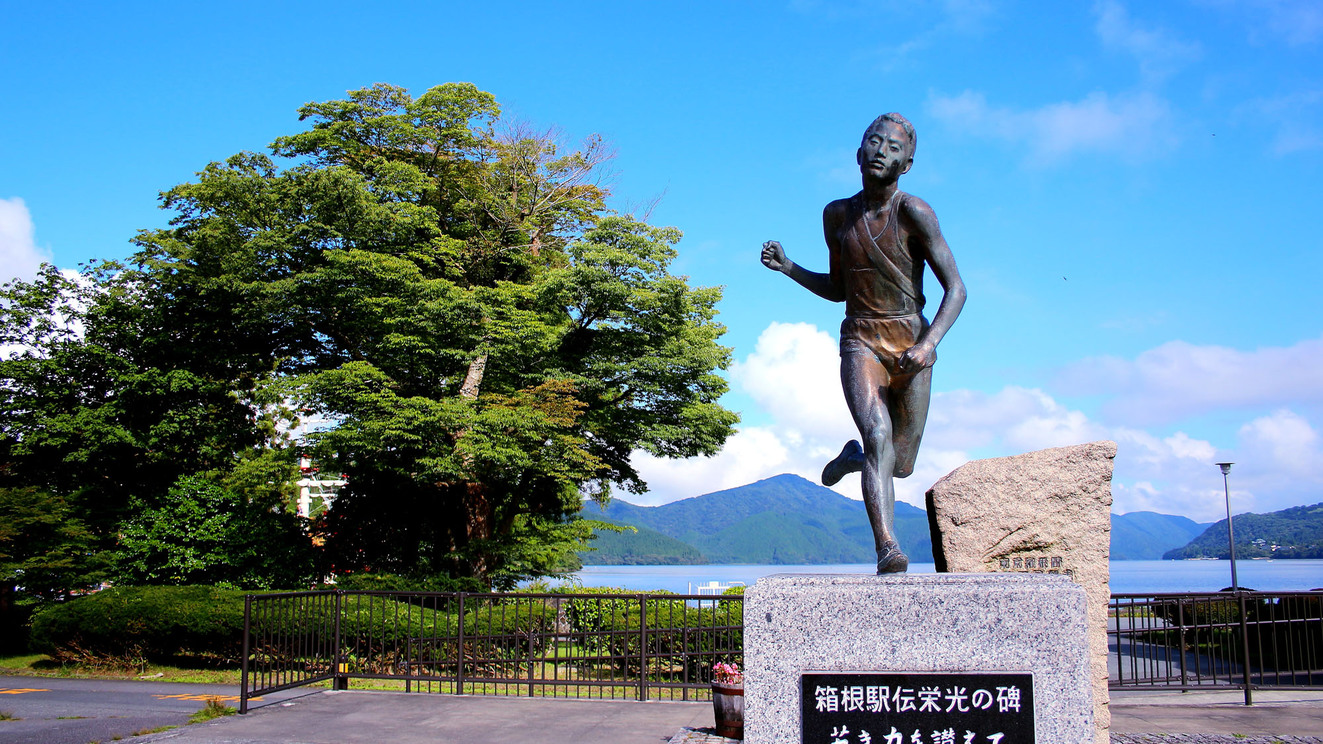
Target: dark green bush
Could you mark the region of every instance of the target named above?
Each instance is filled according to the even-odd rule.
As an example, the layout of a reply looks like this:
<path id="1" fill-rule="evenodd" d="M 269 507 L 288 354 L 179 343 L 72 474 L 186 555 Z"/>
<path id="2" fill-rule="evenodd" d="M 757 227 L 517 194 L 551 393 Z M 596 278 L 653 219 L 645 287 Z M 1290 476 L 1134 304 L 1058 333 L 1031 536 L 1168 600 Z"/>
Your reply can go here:
<path id="1" fill-rule="evenodd" d="M 206 586 L 117 587 L 45 607 L 33 617 L 30 643 L 34 651 L 48 654 L 58 660 L 74 660 L 88 657 L 166 659 L 182 656 L 213 656 L 233 660 L 240 657 L 242 646 L 244 591 Z"/>
<path id="2" fill-rule="evenodd" d="M 327 585 L 322 588 L 349 591 L 441 592 L 483 592 L 488 591 L 481 581 L 473 577 L 454 578 L 446 575 L 405 575 L 364 571 L 338 576 L 334 585 Z"/>
<path id="3" fill-rule="evenodd" d="M 590 634 L 607 629 L 610 624 L 609 619 L 619 606 L 627 604 L 632 601 L 624 596 L 619 598 L 613 597 L 576 597 L 561 602 L 569 628 L 574 634 L 585 634 L 582 640 L 582 646 L 590 653 L 600 653 L 605 651 L 604 639 Z M 557 594 L 630 595 L 638 594 L 634 591 L 613 587 L 561 587 L 551 592 Z"/>
<path id="4" fill-rule="evenodd" d="M 341 642 L 353 673 L 390 674 L 397 673 L 405 662 L 435 664 L 456 658 L 454 639 L 458 631 L 459 622 L 454 602 L 443 598 L 419 598 L 407 602 L 405 597 L 349 593 L 341 596 Z"/>
<path id="5" fill-rule="evenodd" d="M 737 661 L 743 646 L 742 602 L 721 602 L 714 608 L 710 606 L 694 607 L 678 600 L 648 601 L 646 620 L 646 652 L 650 674 L 680 676 L 693 681 L 709 679 L 712 664 L 718 661 Z M 613 614 L 610 620 L 610 628 L 619 631 L 628 630 L 632 632 L 606 635 L 607 649 L 612 656 L 624 659 L 623 664 L 630 670 L 637 669 L 641 658 L 640 611 L 636 606 Z"/>
<path id="6" fill-rule="evenodd" d="M 518 599 L 484 604 L 467 611 L 464 620 L 464 631 L 471 644 L 483 652 L 503 657 L 516 657 L 527 653 L 540 654 L 557 630 L 557 610 L 551 601 L 535 599 Z"/>
<path id="7" fill-rule="evenodd" d="M 342 596 L 341 632 L 347 645 L 353 645 L 355 637 L 366 643 L 369 638 L 375 644 L 386 647 L 398 645 L 417 638 L 445 638 L 456 634 L 458 625 L 457 613 L 448 611 L 453 602 L 421 605 L 386 596 L 352 595 Z"/>
<path id="8" fill-rule="evenodd" d="M 19 654 L 27 652 L 29 648 L 29 622 L 36 606 L 28 603 L 21 604 L 15 603 L 10 606 L 7 611 L 0 611 L 0 655 Z"/>

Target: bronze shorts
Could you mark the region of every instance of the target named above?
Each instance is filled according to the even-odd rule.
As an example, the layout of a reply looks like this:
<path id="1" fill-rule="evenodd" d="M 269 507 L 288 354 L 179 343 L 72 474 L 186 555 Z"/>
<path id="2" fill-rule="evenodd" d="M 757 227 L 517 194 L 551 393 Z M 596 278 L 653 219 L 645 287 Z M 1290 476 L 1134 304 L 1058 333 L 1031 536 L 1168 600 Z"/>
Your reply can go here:
<path id="1" fill-rule="evenodd" d="M 894 317 L 878 318 L 847 316 L 842 323 L 840 333 L 840 355 L 867 353 L 876 357 L 893 377 L 899 375 L 897 364 L 902 354 L 916 343 L 928 327 L 928 323 L 920 313 Z"/>

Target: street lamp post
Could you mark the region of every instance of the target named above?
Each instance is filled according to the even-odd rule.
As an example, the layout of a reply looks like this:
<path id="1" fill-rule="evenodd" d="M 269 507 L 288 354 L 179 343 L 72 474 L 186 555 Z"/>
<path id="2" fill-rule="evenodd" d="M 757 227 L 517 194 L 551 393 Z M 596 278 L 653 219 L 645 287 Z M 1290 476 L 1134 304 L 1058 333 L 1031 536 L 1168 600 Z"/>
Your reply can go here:
<path id="1" fill-rule="evenodd" d="M 1237 576 L 1234 543 L 1234 535 L 1229 498 L 1228 476 L 1233 462 L 1217 463 L 1224 477 L 1224 493 L 1228 518 L 1228 534 L 1232 580 L 1232 589 L 1235 594 L 1239 605 L 1241 638 L 1241 655 L 1243 680 L 1244 700 L 1246 705 L 1252 705 L 1252 689 L 1250 677 L 1250 668 L 1245 595 L 1240 590 Z"/>
<path id="2" fill-rule="evenodd" d="M 1240 589 L 1237 578 L 1236 562 L 1234 544 L 1234 535 L 1231 512 L 1229 501 L 1229 493 L 1228 476 L 1231 466 L 1235 463 L 1229 462 L 1217 463 L 1224 477 L 1224 493 L 1226 501 L 1229 546 L 1230 550 L 1230 559 L 1233 591 L 1237 591 Z"/>

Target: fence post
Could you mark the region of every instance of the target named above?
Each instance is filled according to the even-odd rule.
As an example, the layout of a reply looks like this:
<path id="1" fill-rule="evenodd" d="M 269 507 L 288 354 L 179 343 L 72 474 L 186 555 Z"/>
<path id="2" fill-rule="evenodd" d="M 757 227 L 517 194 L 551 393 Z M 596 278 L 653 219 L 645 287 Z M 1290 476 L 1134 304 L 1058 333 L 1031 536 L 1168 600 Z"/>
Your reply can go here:
<path id="1" fill-rule="evenodd" d="M 245 595 L 244 602 L 244 624 L 242 648 L 241 687 L 239 714 L 246 714 L 248 706 L 248 690 L 251 623 L 250 625 L 252 595 Z"/>
<path id="2" fill-rule="evenodd" d="M 1179 652 L 1181 679 L 1181 686 L 1182 692 L 1188 691 L 1188 682 L 1186 662 L 1187 651 L 1187 647 L 1184 614 L 1184 600 L 1177 600 L 1179 636 Z"/>
<path id="3" fill-rule="evenodd" d="M 341 616 L 343 611 L 342 590 L 334 590 L 334 641 L 335 645 L 333 650 L 332 659 L 334 665 L 333 678 L 333 690 L 348 690 L 348 676 L 343 667 L 344 659 L 342 652 L 343 645 Z"/>
<path id="4" fill-rule="evenodd" d="M 1244 695 L 1244 704 L 1248 706 L 1253 705 L 1250 673 L 1250 665 L 1248 635 L 1248 623 L 1245 599 L 1245 591 L 1237 588 L 1240 612 L 1240 625 L 1242 645 L 1242 660 Z"/>
<path id="5" fill-rule="evenodd" d="M 464 675 L 465 653 L 464 645 L 465 641 L 464 635 L 465 631 L 465 592 L 460 591 L 457 595 L 458 599 L 458 636 L 456 681 L 455 694 L 464 695 Z M 475 631 L 477 626 L 475 617 Z"/>
<path id="6" fill-rule="evenodd" d="M 538 633 L 534 628 L 537 624 L 533 620 L 533 598 L 529 596 L 528 601 L 528 695 L 531 699 L 533 695 L 533 637 Z M 516 622 L 520 614 L 516 612 L 515 614 Z"/>
<path id="7" fill-rule="evenodd" d="M 640 671 L 637 700 L 642 701 L 647 701 L 647 618 L 646 614 L 647 606 L 647 595 L 640 593 L 639 598 L 641 611 L 640 618 Z"/>

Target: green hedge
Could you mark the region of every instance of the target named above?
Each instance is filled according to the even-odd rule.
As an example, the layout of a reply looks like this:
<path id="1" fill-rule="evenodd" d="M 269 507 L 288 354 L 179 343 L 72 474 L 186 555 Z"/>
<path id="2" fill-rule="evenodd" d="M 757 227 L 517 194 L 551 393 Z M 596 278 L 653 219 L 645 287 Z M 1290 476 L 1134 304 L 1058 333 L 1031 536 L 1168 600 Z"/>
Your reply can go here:
<path id="1" fill-rule="evenodd" d="M 677 675 L 693 681 L 709 679 L 712 665 L 718 661 L 739 661 L 738 655 L 743 649 L 742 603 L 722 602 L 715 608 L 706 605 L 702 609 L 675 602 L 648 603 L 647 616 L 646 648 L 650 674 Z M 629 630 L 634 632 L 607 635 L 607 649 L 612 656 L 623 659 L 626 669 L 637 669 L 640 657 L 640 611 L 635 607 L 625 611 L 614 613 L 610 621 L 612 630 Z"/>
<path id="2" fill-rule="evenodd" d="M 357 595 L 347 595 L 342 598 L 341 632 L 346 644 L 352 644 L 354 638 L 371 639 L 377 644 L 387 646 L 396 645 L 409 639 L 447 637 L 456 633 L 458 625 L 457 615 L 442 608 L 425 606 L 387 596 Z"/>
<path id="3" fill-rule="evenodd" d="M 465 634 L 478 649 L 502 658 L 516 658 L 530 651 L 534 654 L 541 654 L 556 631 L 557 623 L 557 610 L 552 602 L 536 599 L 516 599 L 499 601 L 467 611 L 464 621 Z"/>
<path id="4" fill-rule="evenodd" d="M 161 586 L 157 587 L 117 587 L 43 608 L 32 618 L 31 645 L 34 651 L 48 654 L 59 661 L 91 657 L 158 660 L 181 656 L 212 655 L 234 660 L 241 656 L 245 591 L 204 586 Z"/>
<path id="5" fill-rule="evenodd" d="M 488 589 L 480 580 L 471 577 L 455 578 L 443 575 L 404 575 L 375 572 L 358 572 L 339 576 L 333 584 L 320 586 L 324 589 L 337 589 L 345 591 L 444 592 L 484 592 Z"/>

